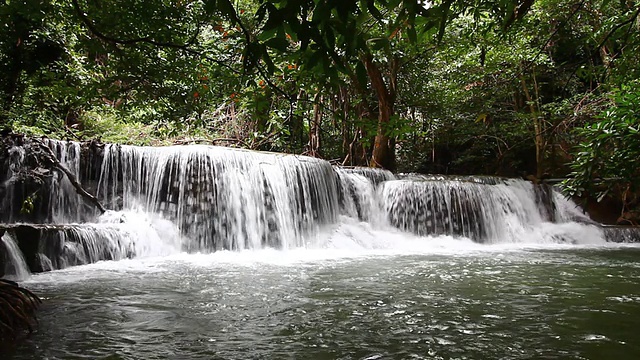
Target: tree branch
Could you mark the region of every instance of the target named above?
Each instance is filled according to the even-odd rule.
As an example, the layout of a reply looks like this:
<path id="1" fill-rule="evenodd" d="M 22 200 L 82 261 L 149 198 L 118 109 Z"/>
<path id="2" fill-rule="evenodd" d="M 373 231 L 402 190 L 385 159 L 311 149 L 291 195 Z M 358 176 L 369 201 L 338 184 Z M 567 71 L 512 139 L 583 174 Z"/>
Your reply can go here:
<path id="1" fill-rule="evenodd" d="M 56 169 L 60 171 L 66 175 L 70 182 L 76 190 L 76 192 L 94 205 L 100 210 L 102 214 L 106 212 L 106 210 L 96 197 L 87 192 L 82 186 L 77 179 L 76 176 L 59 161 L 56 156 L 50 148 L 38 140 L 37 139 L 33 139 L 41 148 L 45 153 L 45 157 L 51 164 Z"/>
<path id="2" fill-rule="evenodd" d="M 140 43 L 145 43 L 160 47 L 176 49 L 194 55 L 205 58 L 206 59 L 230 70 L 237 75 L 241 73 L 230 66 L 230 65 L 223 62 L 190 47 L 196 42 L 200 32 L 200 26 L 197 27 L 198 29 L 192 37 L 188 41 L 183 44 L 168 42 L 162 42 L 155 40 L 150 36 L 127 39 L 120 39 L 109 36 L 102 32 L 95 26 L 82 9 L 77 0 L 72 0 L 75 11 L 80 18 L 82 22 L 93 35 L 104 41 L 109 43 L 128 46 Z"/>
<path id="3" fill-rule="evenodd" d="M 624 26 L 633 22 L 640 14 L 640 6 L 638 6 L 638 8 L 632 16 L 628 19 L 618 24 L 611 29 L 603 39 L 598 46 L 597 49 L 601 48 L 610 37 L 619 29 Z"/>

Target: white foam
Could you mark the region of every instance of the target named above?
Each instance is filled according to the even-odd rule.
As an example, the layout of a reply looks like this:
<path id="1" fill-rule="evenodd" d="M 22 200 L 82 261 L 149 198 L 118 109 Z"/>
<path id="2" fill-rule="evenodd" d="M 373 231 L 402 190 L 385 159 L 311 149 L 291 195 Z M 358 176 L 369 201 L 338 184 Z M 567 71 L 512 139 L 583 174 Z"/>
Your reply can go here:
<path id="1" fill-rule="evenodd" d="M 168 220 L 163 218 L 156 214 L 146 213 L 138 209 L 130 211 L 107 211 L 98 220 L 100 224 L 104 224 L 108 226 L 115 227 L 126 234 L 125 238 L 130 242 L 136 257 L 144 257 L 163 256 L 175 253 L 180 252 L 183 241 L 179 230 L 175 224 Z"/>
<path id="2" fill-rule="evenodd" d="M 339 225 L 324 230 L 316 241 L 309 241 L 307 246 L 282 250 L 270 248 L 235 251 L 219 251 L 211 253 L 194 253 L 176 252 L 160 256 L 153 256 L 115 261 L 104 261 L 36 275 L 31 278 L 29 282 L 76 282 L 105 277 L 110 278 L 120 276 L 145 276 L 149 274 L 171 271 L 177 267 L 220 268 L 226 271 L 234 267 L 254 267 L 258 269 L 264 266 L 315 266 L 371 258 L 385 258 L 401 256 L 499 256 L 508 253 L 536 250 L 551 250 L 560 251 L 580 248 L 607 249 L 630 247 L 640 247 L 640 244 L 601 243 L 602 231 L 597 227 L 575 223 L 556 224 L 545 223 L 527 233 L 518 241 L 489 244 L 480 244 L 465 238 L 456 238 L 449 236 L 428 236 L 422 237 L 405 233 L 394 229 L 380 229 L 352 218 L 342 217 Z"/>

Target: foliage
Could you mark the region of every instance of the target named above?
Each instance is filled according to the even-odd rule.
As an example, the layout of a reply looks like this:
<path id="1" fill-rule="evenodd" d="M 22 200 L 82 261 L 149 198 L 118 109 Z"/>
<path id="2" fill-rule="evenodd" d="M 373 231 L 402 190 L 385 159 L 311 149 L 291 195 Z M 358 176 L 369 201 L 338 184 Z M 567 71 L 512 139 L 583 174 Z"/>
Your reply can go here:
<path id="1" fill-rule="evenodd" d="M 576 156 L 571 165 L 572 171 L 568 180 L 564 182 L 564 188 L 567 193 L 580 196 L 584 193 L 598 193 L 598 199 L 615 189 L 627 189 L 633 192 L 639 191 L 637 181 L 640 174 L 640 115 L 638 111 L 640 107 L 640 81 L 636 80 L 613 91 L 609 107 L 598 116 L 595 121 L 575 130 L 576 134 L 581 140 L 576 149 Z"/>
<path id="2" fill-rule="evenodd" d="M 630 91 L 640 74 L 637 3 L 628 1 L 582 0 L 499 0 L 422 2 L 417 0 L 311 1 L 146 0 L 97 2 L 86 0 L 10 0 L 0 10 L 0 58 L 0 120 L 16 131 L 72 139 L 100 138 L 104 141 L 140 144 L 169 144 L 195 141 L 265 150 L 308 154 L 348 165 L 380 165 L 406 171 L 516 175 L 528 174 L 561 176 L 580 167 L 584 180 L 607 176 L 599 166 L 585 168 L 583 158 L 572 151 L 577 142 L 596 136 L 582 129 L 613 126 L 600 113 L 607 109 L 617 119 L 621 100 L 609 98 Z M 578 150 L 591 153 L 593 164 L 606 160 L 627 161 L 626 157 L 614 157 L 599 148 Z M 633 142 L 631 133 L 619 131 L 620 141 Z M 572 169 L 565 164 L 575 160 Z"/>

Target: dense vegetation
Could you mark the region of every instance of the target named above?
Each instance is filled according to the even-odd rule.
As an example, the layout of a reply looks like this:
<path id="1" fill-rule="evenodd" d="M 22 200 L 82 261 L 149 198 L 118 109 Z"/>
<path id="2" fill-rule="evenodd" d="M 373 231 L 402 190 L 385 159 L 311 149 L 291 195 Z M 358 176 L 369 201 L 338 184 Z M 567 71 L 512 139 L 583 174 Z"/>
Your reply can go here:
<path id="1" fill-rule="evenodd" d="M 198 141 L 263 150 L 303 153 L 348 165 L 380 166 L 394 170 L 443 173 L 554 176 L 572 175 L 564 187 L 572 194 L 618 192 L 631 205 L 640 162 L 640 68 L 639 5 L 636 1 L 578 0 L 478 0 L 474 1 L 360 0 L 272 0 L 231 2 L 227 0 L 71 0 L 6 0 L 0 8 L 0 120 L 5 128 L 24 133 L 74 139 L 100 138 L 104 141 L 140 144 L 179 143 Z"/>

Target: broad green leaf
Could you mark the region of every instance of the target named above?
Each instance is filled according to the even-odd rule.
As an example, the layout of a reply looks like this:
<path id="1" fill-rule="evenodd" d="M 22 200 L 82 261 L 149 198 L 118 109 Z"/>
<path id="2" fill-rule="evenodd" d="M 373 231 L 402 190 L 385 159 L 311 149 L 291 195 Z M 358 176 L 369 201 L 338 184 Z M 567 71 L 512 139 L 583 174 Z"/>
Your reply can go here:
<path id="1" fill-rule="evenodd" d="M 275 49 L 279 51 L 284 52 L 286 51 L 289 45 L 289 44 L 288 40 L 284 37 L 274 37 L 264 42 L 265 45 L 271 48 Z"/>

